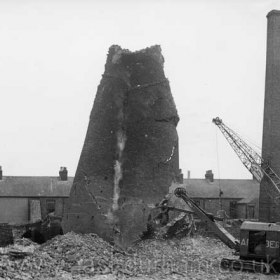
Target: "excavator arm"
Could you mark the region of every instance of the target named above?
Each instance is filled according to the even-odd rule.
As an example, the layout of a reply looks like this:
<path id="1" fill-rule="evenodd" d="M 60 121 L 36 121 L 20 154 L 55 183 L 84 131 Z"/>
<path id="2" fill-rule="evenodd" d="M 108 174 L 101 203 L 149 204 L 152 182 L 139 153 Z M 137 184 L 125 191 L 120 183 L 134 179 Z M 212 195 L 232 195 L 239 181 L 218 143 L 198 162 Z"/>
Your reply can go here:
<path id="1" fill-rule="evenodd" d="M 174 192 L 175 195 L 180 198 L 184 200 L 192 209 L 197 216 L 203 221 L 207 224 L 208 228 L 212 230 L 221 241 L 230 248 L 239 251 L 240 244 L 238 240 L 236 239 L 228 232 L 218 223 L 215 220 L 214 216 L 210 215 L 197 205 L 187 194 L 186 190 L 183 188 L 176 188 Z"/>

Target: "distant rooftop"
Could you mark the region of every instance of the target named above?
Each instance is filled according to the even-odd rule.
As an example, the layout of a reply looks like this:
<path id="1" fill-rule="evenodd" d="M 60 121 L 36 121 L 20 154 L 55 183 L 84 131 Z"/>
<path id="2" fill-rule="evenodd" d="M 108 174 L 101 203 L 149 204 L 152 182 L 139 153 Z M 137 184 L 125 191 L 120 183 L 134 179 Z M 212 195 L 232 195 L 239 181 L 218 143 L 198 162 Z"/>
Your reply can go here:
<path id="1" fill-rule="evenodd" d="M 37 176 L 3 176 L 2 180 L 0 180 L 0 196 L 3 197 L 69 197 L 71 188 L 73 181 L 73 177 L 68 177 L 67 181 L 62 181 L 59 177 Z"/>
<path id="2" fill-rule="evenodd" d="M 184 179 L 182 186 L 186 187 L 187 192 L 191 197 L 198 198 L 219 198 L 220 188 L 223 193 L 221 197 L 224 198 L 240 199 L 240 202 L 247 203 L 254 200 L 259 197 L 259 193 L 260 185 L 256 180 L 238 179 L 216 179 L 212 182 L 209 182 L 209 180 L 203 179 Z M 174 184 L 171 189 L 176 188 L 176 184 Z"/>

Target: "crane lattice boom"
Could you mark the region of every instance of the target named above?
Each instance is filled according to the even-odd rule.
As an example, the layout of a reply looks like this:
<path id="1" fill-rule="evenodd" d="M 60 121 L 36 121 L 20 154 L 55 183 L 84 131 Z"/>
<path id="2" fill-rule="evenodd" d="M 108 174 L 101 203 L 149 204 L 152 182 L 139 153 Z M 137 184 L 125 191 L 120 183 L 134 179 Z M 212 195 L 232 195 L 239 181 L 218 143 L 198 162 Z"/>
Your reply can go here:
<path id="1" fill-rule="evenodd" d="M 216 124 L 220 130 L 239 158 L 244 165 L 259 182 L 260 182 L 265 174 L 269 180 L 270 180 L 275 189 L 280 196 L 280 179 L 278 175 L 274 172 L 266 161 L 253 149 L 243 140 L 241 139 L 239 135 L 223 123 L 223 121 L 217 117 L 212 120 L 214 124 Z"/>

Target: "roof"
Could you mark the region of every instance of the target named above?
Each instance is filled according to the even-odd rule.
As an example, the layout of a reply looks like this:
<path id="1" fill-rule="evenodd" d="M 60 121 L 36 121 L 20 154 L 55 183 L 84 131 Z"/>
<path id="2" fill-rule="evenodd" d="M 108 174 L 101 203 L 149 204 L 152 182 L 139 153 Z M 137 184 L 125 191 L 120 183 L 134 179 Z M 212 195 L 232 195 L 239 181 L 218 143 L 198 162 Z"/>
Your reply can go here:
<path id="1" fill-rule="evenodd" d="M 257 204 L 259 199 L 258 195 L 257 198 L 253 193 L 252 195 L 246 198 L 244 198 L 238 201 L 237 203 L 240 204 Z"/>
<path id="2" fill-rule="evenodd" d="M 243 222 L 240 228 L 242 230 L 262 231 L 266 231 L 264 232 L 271 231 L 275 231 L 280 232 L 280 225 L 277 223 L 270 223 L 254 222 L 247 221 Z"/>
<path id="3" fill-rule="evenodd" d="M 0 197 L 61 197 L 69 197 L 71 188 L 73 181 L 73 177 L 68 177 L 68 181 L 61 181 L 59 177 L 37 176 L 3 176 L 3 178 L 0 182 Z"/>
<path id="4" fill-rule="evenodd" d="M 260 185 L 256 180 L 232 179 L 224 179 L 214 180 L 214 182 L 210 182 L 205 179 L 184 179 L 183 185 L 186 189 L 188 194 L 192 197 L 197 198 L 219 198 L 220 188 L 223 193 L 222 198 L 246 199 L 253 200 L 259 197 L 259 193 Z M 243 203 L 250 203 L 247 201 Z M 173 185 L 172 188 L 177 186 Z"/>

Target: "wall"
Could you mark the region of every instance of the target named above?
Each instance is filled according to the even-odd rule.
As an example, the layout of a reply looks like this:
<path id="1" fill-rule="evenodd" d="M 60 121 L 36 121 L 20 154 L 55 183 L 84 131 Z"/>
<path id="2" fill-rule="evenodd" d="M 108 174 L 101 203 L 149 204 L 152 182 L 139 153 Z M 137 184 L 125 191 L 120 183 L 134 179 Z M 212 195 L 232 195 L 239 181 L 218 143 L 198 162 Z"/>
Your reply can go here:
<path id="1" fill-rule="evenodd" d="M 58 216 L 62 216 L 63 214 L 63 208 L 65 201 L 69 198 L 54 198 L 50 197 L 48 198 L 40 198 L 41 207 L 42 219 L 44 219 L 48 213 L 47 212 L 47 200 L 50 199 L 54 199 L 55 201 L 55 215 Z"/>
<path id="2" fill-rule="evenodd" d="M 240 199 L 222 199 L 221 202 L 222 205 L 220 207 L 220 201 L 217 197 L 216 199 L 209 199 L 205 200 L 205 210 L 216 215 L 218 210 L 222 209 L 221 208 L 226 211 L 226 214 L 231 218 L 237 218 L 237 205 L 235 211 L 231 206 L 231 202 L 238 203 L 236 202 Z"/>
<path id="3" fill-rule="evenodd" d="M 1 197 L 0 200 L 0 223 L 24 223 L 28 222 L 28 212 L 29 208 L 28 203 L 28 198 L 9 198 Z"/>
<path id="4" fill-rule="evenodd" d="M 254 206 L 254 214 L 255 214 L 254 218 L 250 217 L 249 217 L 247 204 L 238 204 L 239 199 L 232 199 L 228 198 L 230 199 L 222 199 L 222 209 L 225 210 L 227 215 L 231 218 L 236 218 L 245 219 L 249 218 L 256 219 L 258 218 L 258 205 L 255 203 L 250 205 Z M 208 198 L 193 198 L 194 201 L 199 204 L 199 206 L 203 208 L 206 212 L 211 213 L 215 215 L 217 215 L 218 210 L 220 210 L 220 202 L 218 198 L 206 199 Z M 236 203 L 236 207 L 235 210 L 231 207 L 234 206 L 230 203 Z"/>
<path id="5" fill-rule="evenodd" d="M 10 244 L 13 244 L 13 235 L 12 228 L 9 226 L 4 224 L 0 224 L 0 247 L 2 247 L 6 246 Z"/>
<path id="6" fill-rule="evenodd" d="M 237 208 L 237 212 L 238 218 L 242 219 L 246 219 L 247 217 L 247 205 L 245 204 L 238 204 Z"/>
<path id="7" fill-rule="evenodd" d="M 47 199 L 55 199 L 55 216 L 63 216 L 63 209 L 65 202 L 68 198 L 18 198 L 0 197 L 0 223 L 10 223 L 19 224 L 26 223 L 30 220 L 29 205 L 29 200 L 36 200 L 36 199 L 40 200 L 41 205 L 41 209 L 42 219 L 46 218 L 47 213 L 46 204 Z"/>

